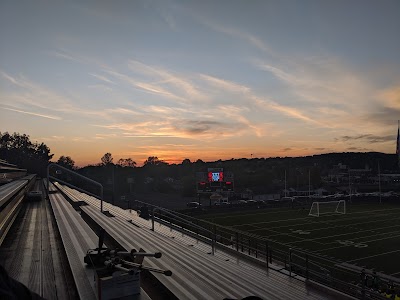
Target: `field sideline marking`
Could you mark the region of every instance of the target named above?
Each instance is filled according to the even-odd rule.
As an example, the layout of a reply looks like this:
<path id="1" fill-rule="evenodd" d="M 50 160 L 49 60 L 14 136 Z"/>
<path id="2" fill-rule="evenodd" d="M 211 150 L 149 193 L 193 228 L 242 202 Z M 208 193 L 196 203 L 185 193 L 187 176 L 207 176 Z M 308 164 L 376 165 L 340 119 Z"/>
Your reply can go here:
<path id="1" fill-rule="evenodd" d="M 393 250 L 395 251 L 391 251 L 387 252 L 374 255 L 368 256 L 361 258 L 360 258 L 353 260 L 347 261 L 345 262 L 349 263 L 357 261 L 366 259 L 379 256 L 388 254 L 398 252 L 400 252 L 400 250 Z"/>
<path id="2" fill-rule="evenodd" d="M 400 208 L 387 208 L 389 209 L 385 209 L 371 210 L 361 211 L 349 213 L 350 214 L 368 213 L 370 213 L 382 211 L 386 211 L 391 210 L 389 211 L 396 210 L 400 210 Z"/>
<path id="3" fill-rule="evenodd" d="M 329 223 L 327 225 L 334 225 L 332 226 L 319 228 L 317 229 L 306 229 L 309 231 L 317 231 L 331 228 L 346 227 L 353 227 L 354 225 L 369 224 L 369 223 L 382 222 L 381 218 L 380 220 L 363 222 L 348 224 L 343 224 L 341 225 L 340 223 L 336 225 L 330 224 L 329 221 L 313 222 L 304 223 L 300 223 L 289 225 L 280 226 L 274 227 L 270 227 L 270 229 L 278 229 L 290 227 L 299 226 L 309 225 Z M 267 227 L 260 227 L 248 224 L 247 225 L 247 226 L 251 226 L 260 229 L 265 228 L 269 228 Z M 387 218 L 387 216 L 391 216 L 386 214 L 387 215 L 378 215 L 379 217 L 383 217 Z M 348 220 L 353 220 L 351 219 L 345 219 Z M 356 219 L 360 219 L 362 218 L 358 218 Z M 388 220 L 386 221 L 390 221 L 392 220 Z M 254 230 L 250 230 L 248 231 L 252 231 Z M 343 221 L 345 220 L 340 220 Z"/>
<path id="4" fill-rule="evenodd" d="M 291 208 L 287 209 L 278 211 L 271 212 L 271 211 L 267 212 L 263 211 L 263 212 L 252 213 L 244 214 L 239 214 L 239 213 L 232 215 L 212 217 L 206 217 L 205 220 L 212 220 L 223 219 L 239 217 L 252 216 L 262 215 L 266 215 L 273 214 L 280 213 L 295 212 L 295 210 Z M 387 208 L 389 209 L 369 210 L 354 212 L 345 214 L 350 215 L 362 213 L 370 213 L 379 211 L 396 210 L 396 209 L 400 210 L 400 208 Z M 306 219 L 310 216 L 306 215 L 308 216 L 301 218 L 287 219 L 271 221 L 270 222 L 284 221 L 300 219 Z M 241 224 L 244 225 L 248 225 L 246 224 Z M 232 226 L 233 227 L 237 225 Z M 259 222 L 262 223 L 264 222 Z"/>
<path id="5" fill-rule="evenodd" d="M 307 219 L 311 219 L 308 216 L 306 217 L 298 218 L 279 220 L 272 221 L 266 222 L 251 223 L 236 225 L 230 226 L 233 228 L 235 228 L 237 226 L 241 226 L 248 225 L 252 226 L 254 224 L 266 224 L 280 222 L 295 220 Z"/>
<path id="6" fill-rule="evenodd" d="M 240 214 L 238 213 L 234 215 L 207 217 L 203 219 L 207 220 L 212 220 L 223 219 L 239 217 L 250 216 L 260 215 L 264 215 L 273 214 L 279 213 L 294 212 L 294 210 L 292 209 L 286 209 L 284 210 L 276 211 L 270 212 L 272 211 L 266 212 L 265 210 L 262 212 L 244 214 Z M 363 213 L 365 214 L 368 213 L 380 212 L 380 211 L 384 212 L 387 211 L 400 210 L 400 208 L 386 208 L 388 209 L 367 210 L 359 211 L 345 214 L 347 215 L 351 215 Z M 269 222 L 274 222 L 285 221 L 301 219 L 307 219 L 308 217 L 308 216 L 303 218 L 285 219 L 281 220 L 271 221 Z M 278 208 L 271 208 L 274 209 L 280 209 Z M 247 224 L 241 224 L 244 225 L 249 225 Z M 236 226 L 237 225 L 233 225 L 232 227 Z M 265 223 L 263 222 L 258 222 L 261 223 Z"/>
<path id="7" fill-rule="evenodd" d="M 335 249 L 346 247 L 350 247 L 351 246 L 343 245 L 341 246 L 334 247 L 323 249 L 322 249 L 314 251 L 310 251 L 310 253 L 316 253 L 325 251 Z M 400 237 L 400 235 L 395 235 L 397 236 L 388 237 L 380 239 L 371 240 L 363 242 L 361 242 L 367 244 L 369 243 L 382 240 L 389 239 L 393 238 Z"/>
<path id="8" fill-rule="evenodd" d="M 372 235 L 365 236 L 353 238 L 351 240 L 356 242 L 361 239 L 363 239 L 367 237 L 373 237 L 381 235 L 381 236 L 385 236 L 391 234 L 395 234 L 400 233 L 400 230 L 394 230 L 396 231 L 392 231 L 385 233 L 379 233 Z M 324 243 L 326 244 L 324 245 L 334 244 L 337 242 L 335 241 L 333 242 Z M 358 242 L 361 243 L 368 243 L 368 241 L 364 241 L 366 242 Z M 373 239 L 372 241 L 374 241 Z"/>
<path id="9" fill-rule="evenodd" d="M 395 227 L 396 227 L 400 226 L 400 224 L 396 225 L 384 227 L 381 227 L 376 229 L 372 229 L 357 231 L 345 233 L 328 236 L 311 239 L 308 240 L 310 241 L 323 239 L 327 239 L 340 236 L 353 234 L 357 234 L 367 232 L 369 231 L 380 230 Z M 290 244 L 298 243 L 300 241 L 294 241 L 296 242 L 291 242 Z M 331 244 L 329 243 L 324 243 L 327 244 Z"/>
<path id="10" fill-rule="evenodd" d="M 306 238 L 302 238 L 298 236 L 295 236 L 289 233 L 280 233 L 276 231 L 272 230 L 269 230 L 278 234 L 276 235 L 272 235 L 274 236 L 283 235 L 296 238 L 301 239 L 303 241 L 307 240 Z M 322 245 L 326 245 L 324 243 L 316 242 L 314 242 Z M 288 245 L 288 243 L 283 243 L 284 245 Z M 281 241 L 280 243 L 282 243 Z"/>
<path id="11" fill-rule="evenodd" d="M 246 216 L 263 215 L 280 213 L 293 212 L 293 210 L 292 208 L 288 208 L 284 210 L 274 211 L 270 211 L 266 212 L 265 210 L 262 212 L 250 213 L 244 214 L 240 214 L 240 212 L 233 214 L 225 216 L 213 217 L 206 217 L 205 219 L 209 220 L 210 219 L 218 219 L 233 218 L 239 216 L 239 217 Z M 271 208 L 277 210 L 280 208 Z"/>
<path id="12" fill-rule="evenodd" d="M 310 221 L 313 220 L 315 219 L 304 218 L 311 220 L 308 222 L 304 223 L 300 223 L 288 225 L 272 227 L 269 228 L 273 229 L 282 228 L 288 227 L 299 226 L 314 224 L 319 225 L 317 224 L 322 224 L 326 223 L 328 225 L 334 226 L 332 227 L 323 227 L 326 228 L 330 228 L 347 226 L 351 226 L 354 224 L 358 224 L 371 223 L 373 222 L 368 222 L 356 223 L 345 225 L 340 225 L 340 222 L 347 221 L 360 220 L 370 218 L 370 216 L 365 216 L 361 217 L 352 218 L 340 219 L 336 219 L 321 221 L 323 220 L 316 221 Z M 232 226 L 232 227 L 249 226 L 250 226 L 261 229 L 263 228 L 267 228 L 269 227 L 264 227 L 254 226 L 256 225 L 263 224 L 267 224 L 275 222 L 280 222 L 289 221 L 287 220 L 281 220 L 279 221 L 262 222 L 256 223 L 250 223 Z M 397 215 L 399 213 L 393 213 L 391 214 L 386 214 L 376 215 L 375 218 L 382 217 L 382 218 L 386 218 L 389 216 L 393 215 Z M 329 223 L 335 223 L 333 222 L 339 223 L 339 225 L 334 225 Z M 377 221 L 372 221 L 375 222 L 379 222 L 382 220 L 375 220 Z M 288 219 L 291 220 L 297 220 L 295 219 Z"/>
<path id="13" fill-rule="evenodd" d="M 326 230 L 334 228 L 338 229 L 341 228 L 346 229 L 350 228 L 353 229 L 353 232 L 346 233 L 349 234 L 364 232 L 377 230 L 375 231 L 377 231 L 382 229 L 395 227 L 400 226 L 400 224 L 390 226 L 374 228 L 375 229 L 367 229 L 357 228 L 357 225 L 369 224 L 373 223 L 382 222 L 382 220 L 378 220 L 374 221 L 368 222 L 355 223 L 351 225 L 339 225 L 328 227 L 324 227 L 316 229 L 310 229 L 298 228 L 313 233 L 317 231 Z M 333 235 L 324 237 L 318 238 L 315 239 L 322 239 L 332 237 L 338 235 Z M 295 225 L 291 226 L 284 226 L 287 227 L 291 227 L 300 226 L 298 225 Z M 249 230 L 249 232 L 252 232 L 257 230 Z M 392 222 L 392 220 L 387 220 L 387 222 Z M 268 230 L 272 230 L 276 228 L 271 228 Z"/>
<path id="14" fill-rule="evenodd" d="M 308 216 L 305 217 L 288 219 L 283 219 L 271 221 L 263 222 L 249 223 L 230 226 L 234 228 L 237 226 L 252 225 L 263 224 L 267 224 L 281 222 L 285 222 L 295 220 L 301 220 L 303 219 L 314 220 Z M 340 219 L 336 219 L 321 221 L 317 221 L 314 223 L 321 223 L 328 222 L 326 223 L 333 222 L 341 222 L 345 220 L 348 221 L 359 219 L 369 218 L 371 216 L 360 216 L 362 217 L 346 218 Z M 394 212 L 392 211 L 397 209 L 387 209 L 385 210 L 380 210 L 368 211 L 371 212 L 379 212 L 390 211 L 393 212 L 389 215 L 393 214 L 398 214 L 398 212 Z M 344 215 L 346 216 L 350 215 L 351 216 L 355 214 L 364 213 L 364 214 L 369 212 L 366 211 L 362 211 L 364 212 L 359 212 L 351 213 Z M 379 215 L 376 216 L 389 216 L 387 215 L 389 214 L 381 214 Z M 243 215 L 246 216 L 251 214 L 246 214 L 248 215 Z"/>

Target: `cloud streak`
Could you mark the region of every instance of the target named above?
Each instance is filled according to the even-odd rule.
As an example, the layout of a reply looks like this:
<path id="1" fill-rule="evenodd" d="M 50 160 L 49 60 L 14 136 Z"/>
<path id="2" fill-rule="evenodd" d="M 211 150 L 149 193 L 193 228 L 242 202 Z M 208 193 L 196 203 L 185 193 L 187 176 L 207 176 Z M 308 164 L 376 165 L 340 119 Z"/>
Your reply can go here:
<path id="1" fill-rule="evenodd" d="M 89 73 L 89 75 L 90 75 L 101 81 L 103 81 L 103 82 L 115 85 L 115 82 L 114 82 L 106 77 L 105 76 L 93 73 Z"/>
<path id="2" fill-rule="evenodd" d="M 31 112 L 15 109 L 10 108 L 2 107 L 3 109 L 11 111 L 20 113 L 34 116 L 44 118 L 55 120 L 62 120 L 62 118 L 55 116 L 40 114 L 39 113 Z"/>
<path id="3" fill-rule="evenodd" d="M 351 141 L 355 141 L 362 140 L 372 144 L 376 143 L 380 143 L 393 142 L 396 140 L 396 136 L 394 135 L 379 136 L 371 134 L 360 134 L 362 135 L 350 136 L 343 136 L 339 139 L 345 142 Z"/>

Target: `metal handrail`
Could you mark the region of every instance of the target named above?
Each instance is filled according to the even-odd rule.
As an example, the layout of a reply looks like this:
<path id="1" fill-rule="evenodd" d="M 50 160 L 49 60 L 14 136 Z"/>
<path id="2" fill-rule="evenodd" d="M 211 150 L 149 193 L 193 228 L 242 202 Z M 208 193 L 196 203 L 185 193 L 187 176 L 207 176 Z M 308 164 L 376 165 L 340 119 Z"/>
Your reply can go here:
<path id="1" fill-rule="evenodd" d="M 165 210 L 161 208 L 157 207 L 152 210 L 152 226 L 151 230 L 154 231 L 155 212 L 158 211 L 162 211 L 174 217 L 175 217 L 176 220 L 179 220 L 184 223 L 193 227 L 201 230 L 210 234 L 211 238 L 212 255 L 216 254 L 215 253 L 215 242 L 216 238 L 214 233 L 195 224 L 177 216 L 169 211 L 170 210 Z"/>
<path id="2" fill-rule="evenodd" d="M 370 299 L 365 294 L 365 287 L 347 281 L 343 278 L 352 278 L 351 282 L 358 282 L 359 278 L 359 274 L 355 271 L 352 272 L 338 267 L 339 261 L 313 253 L 309 253 L 303 250 L 282 243 L 271 241 L 269 239 L 258 236 L 232 228 L 220 225 L 207 221 L 198 219 L 144 202 L 135 199 L 136 202 L 145 204 L 170 214 L 174 216 L 176 221 L 180 220 L 189 225 L 198 227 L 207 232 L 211 232 L 205 227 L 214 226 L 213 240 L 216 234 L 215 228 L 219 228 L 219 234 L 222 234 L 222 239 L 227 239 L 226 235 L 234 233 L 237 239 L 233 242 L 236 244 L 236 251 L 241 252 L 247 251 L 255 253 L 257 258 L 257 253 L 262 257 L 265 255 L 266 262 L 272 262 L 272 253 L 274 253 L 274 260 L 284 263 L 284 268 L 289 272 L 288 275 L 292 277 L 295 274 L 305 276 L 305 280 L 313 280 L 342 291 L 346 293 L 364 295 L 364 299 Z M 190 221 L 191 220 L 204 223 L 197 225 Z M 283 245 L 288 250 L 279 249 L 279 245 Z M 300 259 L 303 263 L 300 263 L 292 260 L 296 260 Z M 346 277 L 337 276 L 341 274 Z M 294 267 L 301 272 L 294 270 Z M 271 248 L 269 242 L 273 245 Z M 259 248 L 258 245 L 265 248 Z M 385 280 L 385 277 L 380 278 Z M 179 217 L 180 214 L 183 218 Z"/>
<path id="3" fill-rule="evenodd" d="M 92 195 L 93 196 L 98 197 L 98 196 L 77 187 L 71 184 L 61 180 L 53 176 L 49 175 L 49 173 L 50 167 L 55 166 L 76 176 L 96 185 L 100 187 L 100 195 L 99 197 L 101 201 L 101 205 L 100 209 L 102 213 L 103 211 L 103 185 L 98 182 L 91 179 L 71 170 L 61 166 L 55 163 L 52 163 L 47 166 L 47 197 L 49 197 L 49 189 L 50 183 L 49 179 L 51 178 L 67 185 L 71 187 Z"/>
<path id="4" fill-rule="evenodd" d="M 135 202 L 142 203 L 151 206 L 153 206 L 152 213 L 152 226 L 151 230 L 154 231 L 155 225 L 154 227 L 155 221 L 155 215 L 156 211 L 164 212 L 174 217 L 175 219 L 180 221 L 197 229 L 201 230 L 210 234 L 211 238 L 212 255 L 216 254 L 215 253 L 215 238 L 214 233 L 206 229 L 180 217 L 174 212 L 168 209 L 163 208 L 158 206 L 149 204 L 138 200 L 135 200 Z"/>

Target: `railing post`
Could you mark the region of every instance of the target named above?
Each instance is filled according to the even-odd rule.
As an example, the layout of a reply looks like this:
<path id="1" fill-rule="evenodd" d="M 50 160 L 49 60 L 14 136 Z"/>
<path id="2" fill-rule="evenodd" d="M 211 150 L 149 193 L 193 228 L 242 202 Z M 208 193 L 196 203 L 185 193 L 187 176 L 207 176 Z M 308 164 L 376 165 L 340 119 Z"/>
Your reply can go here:
<path id="1" fill-rule="evenodd" d="M 289 275 L 291 278 L 292 274 L 292 250 L 290 247 L 289 252 L 289 271 L 290 275 Z"/>
<path id="2" fill-rule="evenodd" d="M 248 253 L 250 256 L 251 252 L 250 248 L 251 246 L 251 241 L 249 237 L 248 242 Z"/>
<path id="3" fill-rule="evenodd" d="M 217 231 L 215 223 L 213 226 L 213 241 L 214 241 L 213 245 L 213 249 L 212 253 L 214 256 L 215 250 L 215 245 L 217 241 Z"/>
<path id="4" fill-rule="evenodd" d="M 256 239 L 255 243 L 254 247 L 255 245 L 255 256 L 257 259 L 258 255 L 258 244 Z"/>
<path id="5" fill-rule="evenodd" d="M 309 277 L 309 267 L 308 260 L 309 258 L 307 253 L 306 255 L 306 278 L 308 281 Z"/>
<path id="6" fill-rule="evenodd" d="M 154 231 L 155 216 L 154 215 L 154 207 L 152 210 L 152 226 L 151 230 Z"/>
<path id="7" fill-rule="evenodd" d="M 268 241 L 266 241 L 265 246 L 265 257 L 267 265 L 267 268 L 269 268 L 269 261 L 268 256 L 269 248 Z"/>
<path id="8" fill-rule="evenodd" d="M 239 252 L 239 233 L 237 232 L 235 233 L 236 237 L 236 251 Z"/>
<path id="9" fill-rule="evenodd" d="M 269 254 L 269 260 L 271 264 L 272 262 L 272 249 L 270 249 Z"/>
<path id="10" fill-rule="evenodd" d="M 213 225 L 213 232 L 211 232 L 211 241 L 212 251 L 212 255 L 215 255 L 215 251 L 216 235 L 216 227 L 217 226 Z"/>
<path id="11" fill-rule="evenodd" d="M 361 282 L 362 280 L 361 286 L 362 284 L 361 289 L 361 299 L 365 299 L 365 282 L 366 276 L 364 268 L 361 273 Z"/>

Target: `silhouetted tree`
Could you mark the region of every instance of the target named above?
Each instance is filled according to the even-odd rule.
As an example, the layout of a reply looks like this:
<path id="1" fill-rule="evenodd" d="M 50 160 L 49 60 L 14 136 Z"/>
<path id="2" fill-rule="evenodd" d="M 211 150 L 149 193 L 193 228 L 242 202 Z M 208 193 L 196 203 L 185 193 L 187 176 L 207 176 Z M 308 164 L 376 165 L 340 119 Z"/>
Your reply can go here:
<path id="1" fill-rule="evenodd" d="M 136 162 L 134 161 L 130 158 L 124 159 L 122 158 L 118 160 L 117 165 L 124 167 L 134 167 L 136 166 Z"/>
<path id="2" fill-rule="evenodd" d="M 147 157 L 149 158 L 144 162 L 144 166 L 151 165 L 167 165 L 169 164 L 163 161 L 158 159 L 158 157 L 152 156 L 151 157 Z"/>
<path id="3" fill-rule="evenodd" d="M 70 156 L 60 156 L 60 157 L 56 163 L 64 167 L 72 170 L 75 169 L 75 163 Z"/>
<path id="4" fill-rule="evenodd" d="M 190 159 L 187 158 L 182 161 L 182 165 L 190 165 L 191 163 Z"/>
<path id="5" fill-rule="evenodd" d="M 29 136 L 25 134 L 13 133 L 12 135 L 7 132 L 3 133 L 0 132 L 0 158 L 17 165 L 18 167 L 27 169 L 29 173 L 35 173 L 45 177 L 46 171 L 46 167 L 53 156 L 50 152 L 50 148 L 43 143 L 31 142 Z"/>
<path id="6" fill-rule="evenodd" d="M 113 160 L 112 155 L 111 153 L 106 153 L 106 155 L 105 153 L 101 159 L 101 163 L 104 167 L 105 166 L 113 164 Z"/>

